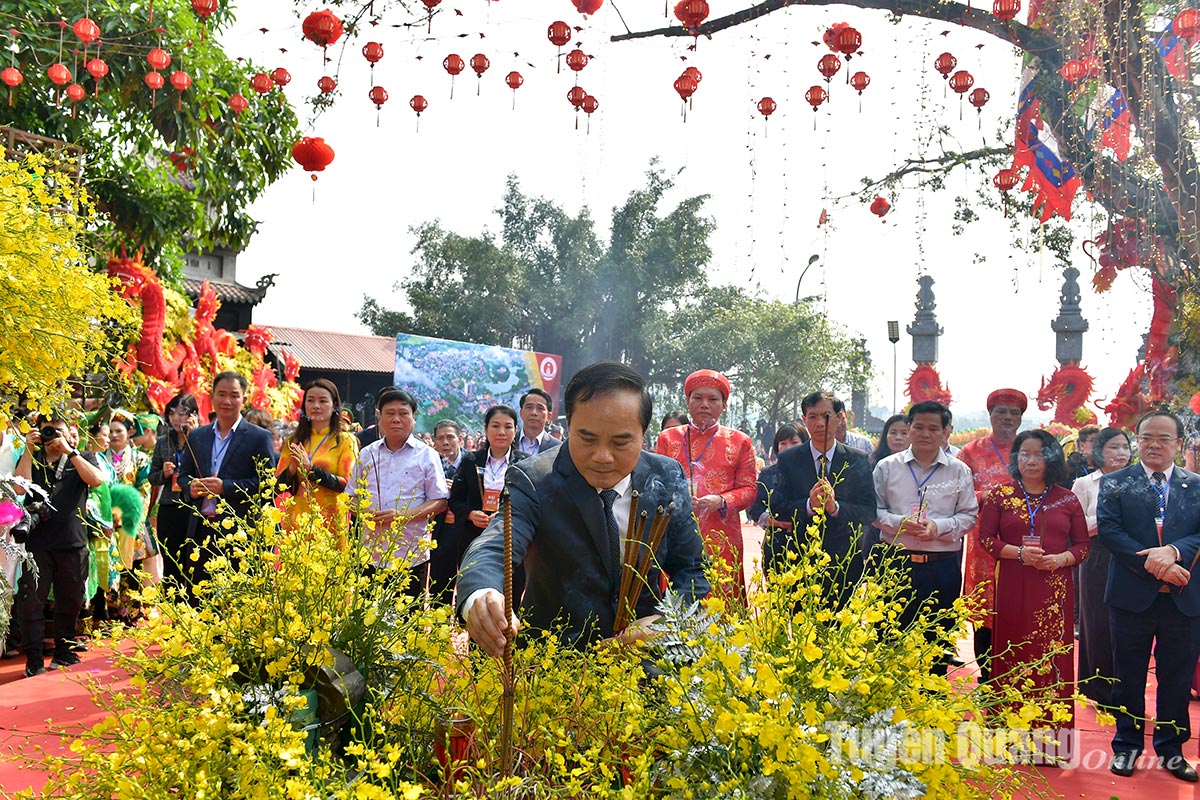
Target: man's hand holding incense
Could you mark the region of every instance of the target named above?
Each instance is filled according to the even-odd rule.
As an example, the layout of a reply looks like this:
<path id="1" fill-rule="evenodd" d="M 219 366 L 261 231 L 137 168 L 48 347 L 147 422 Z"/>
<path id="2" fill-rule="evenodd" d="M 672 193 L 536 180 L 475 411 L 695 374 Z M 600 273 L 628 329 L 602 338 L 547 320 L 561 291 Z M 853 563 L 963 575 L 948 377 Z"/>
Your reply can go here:
<path id="1" fill-rule="evenodd" d="M 723 497 L 718 494 L 710 494 L 701 497 L 693 496 L 691 499 L 694 511 L 697 515 L 719 511 L 725 502 Z"/>
<path id="2" fill-rule="evenodd" d="M 640 618 L 632 623 L 620 632 L 605 640 L 617 646 L 627 646 L 642 642 L 648 641 L 660 634 L 650 629 L 652 625 L 662 618 L 656 614 Z"/>
<path id="3" fill-rule="evenodd" d="M 833 515 L 837 508 L 834 487 L 826 478 L 821 478 L 814 485 L 810 492 L 809 507 L 814 513 L 823 506 L 827 515 Z"/>
<path id="4" fill-rule="evenodd" d="M 498 659 L 503 657 L 506 640 L 506 629 L 511 622 L 514 635 L 520 624 L 514 614 L 510 620 L 505 620 L 503 594 L 493 589 L 488 589 L 476 597 L 465 611 L 466 628 L 471 638 L 488 654 Z"/>
<path id="5" fill-rule="evenodd" d="M 905 517 L 902 521 L 898 534 L 908 534 L 920 541 L 926 542 L 935 540 L 938 536 L 938 533 L 935 521 L 928 519 L 918 519 L 911 517 Z"/>

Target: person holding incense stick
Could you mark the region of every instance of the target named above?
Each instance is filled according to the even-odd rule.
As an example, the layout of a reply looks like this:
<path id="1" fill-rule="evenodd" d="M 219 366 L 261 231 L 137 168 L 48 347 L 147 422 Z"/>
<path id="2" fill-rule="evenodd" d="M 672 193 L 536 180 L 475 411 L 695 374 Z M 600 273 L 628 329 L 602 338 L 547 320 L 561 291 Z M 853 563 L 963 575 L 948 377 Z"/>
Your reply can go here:
<path id="1" fill-rule="evenodd" d="M 152 457 L 148 479 L 151 485 L 162 487 L 158 504 L 156 535 L 159 549 L 168 555 L 162 559 L 163 578 L 170 576 L 178 580 L 182 577 L 178 565 L 179 555 L 186 536 L 191 513 L 181 493 L 178 479 L 189 432 L 199 426 L 198 402 L 191 393 L 179 393 L 168 402 L 164 411 L 169 430 L 157 440 Z"/>
<path id="2" fill-rule="evenodd" d="M 749 436 L 735 429 L 720 425 L 718 421 L 729 401 L 731 386 L 727 377 L 713 370 L 701 369 L 690 374 L 685 380 L 684 387 L 690 423 L 665 430 L 658 437 L 654 451 L 678 461 L 687 477 L 690 497 L 710 559 L 722 564 L 718 585 L 714 588 L 723 596 L 745 604 L 744 551 L 741 527 L 741 512 L 754 504 L 758 493 L 754 446 Z"/>
<path id="3" fill-rule="evenodd" d="M 704 547 L 694 520 L 687 481 L 678 462 L 640 449 L 654 406 L 643 377 L 623 363 L 603 362 L 587 366 L 573 377 L 565 390 L 565 408 L 570 434 L 563 446 L 511 465 L 504 476 L 511 512 L 512 564 L 525 566 L 526 589 L 521 607 L 524 624 L 535 630 L 552 631 L 569 645 L 582 647 L 617 634 L 623 639 L 643 638 L 655 616 L 663 574 L 688 603 L 707 595 L 711 589 L 704 572 Z M 458 582 L 458 610 L 472 639 L 491 655 L 502 658 L 510 622 L 515 630 L 518 622 L 504 613 L 504 515 L 497 515 L 466 552 Z M 634 620 L 625 629 L 615 629 L 622 615 Z M 627 590 L 632 612 L 622 605 L 622 587 Z M 635 560 L 636 574 L 630 575 L 623 566 Z M 660 538 L 651 558 L 648 545 L 655 538 Z"/>

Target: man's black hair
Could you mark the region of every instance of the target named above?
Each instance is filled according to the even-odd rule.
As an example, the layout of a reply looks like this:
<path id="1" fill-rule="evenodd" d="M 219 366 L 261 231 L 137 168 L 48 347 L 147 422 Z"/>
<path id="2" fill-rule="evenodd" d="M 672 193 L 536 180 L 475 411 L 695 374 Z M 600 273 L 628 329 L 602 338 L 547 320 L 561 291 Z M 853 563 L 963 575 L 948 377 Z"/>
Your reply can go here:
<path id="1" fill-rule="evenodd" d="M 565 408 L 566 416 L 569 422 L 576 402 L 586 402 L 597 396 L 619 391 L 637 392 L 640 402 L 640 422 L 643 431 L 648 430 L 653 412 L 653 400 L 649 393 L 644 378 L 633 369 L 622 363 L 605 360 L 583 368 L 572 377 L 565 390 Z"/>

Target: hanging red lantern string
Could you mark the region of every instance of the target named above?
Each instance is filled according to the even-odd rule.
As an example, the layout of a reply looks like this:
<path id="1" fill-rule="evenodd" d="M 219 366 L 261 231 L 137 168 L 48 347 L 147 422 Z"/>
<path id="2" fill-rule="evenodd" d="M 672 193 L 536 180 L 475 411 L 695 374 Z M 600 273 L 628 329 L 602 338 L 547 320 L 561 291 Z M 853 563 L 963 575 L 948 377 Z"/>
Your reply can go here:
<path id="1" fill-rule="evenodd" d="M 255 74 L 250 81 L 251 87 L 257 94 L 264 95 L 269 92 L 274 88 L 275 84 L 270 75 L 261 72 Z"/>
<path id="2" fill-rule="evenodd" d="M 14 66 L 10 66 L 0 72 L 0 79 L 9 89 L 8 105 L 13 106 L 13 90 L 23 82 L 24 77 L 20 71 Z"/>
<path id="3" fill-rule="evenodd" d="M 599 108 L 599 102 L 595 97 L 589 94 L 585 96 L 581 104 L 581 108 L 587 115 L 587 122 L 586 133 L 590 135 L 590 121 L 591 115 Z"/>
<path id="4" fill-rule="evenodd" d="M 182 96 L 183 92 L 190 88 L 192 81 L 191 77 L 184 70 L 177 70 L 171 75 L 170 79 L 171 85 L 175 88 L 178 93 L 177 104 L 177 110 L 182 109 Z"/>
<path id="5" fill-rule="evenodd" d="M 1063 64 L 1059 71 L 1061 77 L 1069 83 L 1073 85 L 1080 81 L 1086 76 L 1088 69 L 1082 60 L 1076 59 L 1070 59 Z"/>
<path id="6" fill-rule="evenodd" d="M 589 61 L 589 56 L 580 49 L 576 48 L 569 52 L 565 59 L 568 67 L 576 74 L 576 82 L 578 82 L 578 73 L 586 67 Z"/>
<path id="7" fill-rule="evenodd" d="M 283 67 L 278 67 L 271 72 L 271 79 L 273 83 L 281 88 L 289 84 L 291 80 L 291 76 L 288 70 Z"/>
<path id="8" fill-rule="evenodd" d="M 505 78 L 505 82 L 513 92 L 513 108 L 515 111 L 515 106 L 516 90 L 522 86 L 524 82 L 523 76 L 517 71 L 510 71 Z"/>
<path id="9" fill-rule="evenodd" d="M 577 85 L 570 89 L 567 95 L 568 102 L 574 107 L 576 112 L 575 123 L 575 129 L 578 130 L 578 113 L 584 100 L 587 96 L 587 92 L 581 87 Z"/>
<path id="10" fill-rule="evenodd" d="M 1004 217 L 1008 218 L 1008 194 L 1016 185 L 1019 179 L 1019 175 L 1016 169 L 1010 168 L 1001 168 L 993 178 L 993 185 L 1002 192 L 1004 207 Z"/>
<path id="11" fill-rule="evenodd" d="M 371 41 L 362 47 L 362 53 L 364 57 L 370 64 L 371 76 L 371 82 L 374 86 L 374 70 L 375 64 L 383 58 L 384 54 L 383 46 L 377 42 Z"/>
<path id="12" fill-rule="evenodd" d="M 560 21 L 555 21 L 548 26 L 547 36 L 550 42 L 558 47 L 559 51 L 555 61 L 557 65 L 556 72 L 561 73 L 561 48 L 569 42 L 571 37 L 572 29 L 566 22 Z"/>
<path id="13" fill-rule="evenodd" d="M 149 71 L 143 78 L 145 85 L 152 90 L 152 106 L 156 104 L 156 94 L 158 90 L 162 89 L 165 84 L 165 80 L 162 74 L 156 71 Z"/>
<path id="14" fill-rule="evenodd" d="M 427 9 L 427 14 L 428 18 L 427 23 L 427 32 L 431 32 L 432 20 L 434 9 L 440 4 L 442 0 L 421 0 Z"/>
<path id="15" fill-rule="evenodd" d="M 709 15 L 710 9 L 706 0 L 681 0 L 675 6 L 674 11 L 676 18 L 682 23 L 684 28 L 693 35 L 695 41 L 700 33 L 700 27 Z M 694 42 L 691 49 L 695 49 L 696 46 Z"/>
<path id="16" fill-rule="evenodd" d="M 303 137 L 292 147 L 292 157 L 307 172 L 311 173 L 322 172 L 335 159 L 335 153 L 322 137 Z M 310 176 L 314 182 L 319 178 L 315 173 Z"/>
<path id="17" fill-rule="evenodd" d="M 376 106 L 377 112 L 377 127 L 379 127 L 380 117 L 380 111 L 382 107 L 387 101 L 389 97 L 388 93 L 384 87 L 380 85 L 376 85 L 371 87 L 368 94 L 370 101 Z"/>
<path id="18" fill-rule="evenodd" d="M 490 66 L 490 61 L 485 55 L 478 53 L 471 57 L 470 62 L 470 66 L 477 75 L 477 97 L 481 92 L 481 80 L 482 76 Z"/>
<path id="19" fill-rule="evenodd" d="M 1184 76 L 1190 76 L 1190 58 L 1191 46 L 1200 33 L 1200 11 L 1196 8 L 1185 8 L 1178 13 L 1171 23 L 1171 30 L 1176 36 L 1188 43 L 1184 50 L 1185 65 L 1184 70 Z"/>
<path id="20" fill-rule="evenodd" d="M 100 38 L 100 29 L 96 22 L 85 16 L 76 21 L 72 27 L 73 30 L 78 39 L 86 45 L 88 45 Z"/>
<path id="21" fill-rule="evenodd" d="M 52 82 L 60 89 L 56 91 L 56 106 L 61 104 L 61 87 L 70 82 L 72 77 L 69 68 L 64 64 L 60 62 L 52 65 L 47 69 L 47 75 Z"/>
<path id="22" fill-rule="evenodd" d="M 950 52 L 944 52 L 937 57 L 934 64 L 935 68 L 942 76 L 944 80 L 948 80 L 950 73 L 954 70 L 957 65 L 957 60 Z M 944 97 L 947 96 L 947 90 L 944 84 Z"/>
<path id="23" fill-rule="evenodd" d="M 870 211 L 881 219 L 881 222 L 886 223 L 883 218 L 889 211 L 891 207 L 889 202 L 881 196 L 877 196 L 872 202 L 870 206 Z"/>
<path id="24" fill-rule="evenodd" d="M 859 99 L 859 108 L 860 114 L 862 109 L 862 93 L 869 85 L 871 80 L 869 75 L 864 71 L 858 71 L 853 74 L 849 80 L 850 85 L 857 91 Z"/>
<path id="25" fill-rule="evenodd" d="M 191 4 L 194 10 L 201 20 L 201 40 L 205 41 L 205 30 L 207 19 L 218 9 L 218 0 L 191 0 Z"/>
<path id="26" fill-rule="evenodd" d="M 818 85 L 812 85 L 806 92 L 804 96 L 806 101 L 812 106 L 814 113 L 814 130 L 816 130 L 816 119 L 815 115 L 819 106 L 825 102 L 828 98 L 828 93 L 825 88 Z"/>
<path id="27" fill-rule="evenodd" d="M 245 96 L 239 93 L 235 93 L 229 98 L 228 103 L 229 107 L 235 114 L 239 116 L 248 109 L 249 103 Z"/>
<path id="28" fill-rule="evenodd" d="M 960 96 L 960 121 L 962 118 L 962 96 L 971 88 L 974 83 L 974 78 L 967 70 L 959 70 L 952 75 L 949 80 L 949 86 Z"/>
<path id="29" fill-rule="evenodd" d="M 837 38 L 842 30 L 850 27 L 848 23 L 843 22 L 839 22 L 827 29 L 822 36 L 822 40 L 829 50 L 835 53 L 841 52 L 838 47 Z"/>
<path id="30" fill-rule="evenodd" d="M 696 66 L 689 66 L 684 70 L 683 74 L 692 77 L 696 82 L 698 86 L 703 77 L 701 72 Z"/>
<path id="31" fill-rule="evenodd" d="M 443 67 L 447 73 L 451 76 L 451 84 L 450 99 L 452 100 L 454 96 L 454 78 L 464 70 L 466 65 L 464 59 L 457 54 L 452 53 L 445 58 L 443 62 Z"/>
<path id="32" fill-rule="evenodd" d="M 982 109 L 990 99 L 990 94 L 984 87 L 978 87 L 969 92 L 968 101 L 977 109 L 978 125 L 982 129 Z"/>
<path id="33" fill-rule="evenodd" d="M 839 71 L 842 65 L 841 60 L 835 55 L 830 53 L 822 56 L 818 62 L 818 70 L 825 80 L 828 85 L 831 81 L 832 77 Z"/>
<path id="34" fill-rule="evenodd" d="M 757 102 L 757 109 L 764 118 L 769 118 L 777 109 L 777 103 L 770 96 L 764 97 Z"/>
<path id="35" fill-rule="evenodd" d="M 682 114 L 683 120 L 686 124 L 686 115 L 690 100 L 698 88 L 698 81 L 690 75 L 685 72 L 678 77 L 673 83 L 673 87 L 680 97 L 683 102 Z"/>
<path id="36" fill-rule="evenodd" d="M 603 4 L 603 0 L 572 0 L 572 3 L 579 12 L 585 16 L 595 14 Z"/>
<path id="37" fill-rule="evenodd" d="M 323 94 L 330 94 L 336 90 L 337 86 L 337 80 L 330 76 L 323 76 L 318 80 L 317 84 L 319 91 Z"/>
<path id="38" fill-rule="evenodd" d="M 72 113 L 72 117 L 77 119 L 77 104 L 86 97 L 86 90 L 79 83 L 72 83 L 66 87 L 66 96 L 73 102 Z"/>
<path id="39" fill-rule="evenodd" d="M 155 48 L 150 50 L 146 57 L 147 61 L 155 71 L 163 71 L 171 64 L 171 56 L 164 50 L 160 48 Z"/>
<path id="40" fill-rule="evenodd" d="M 302 23 L 302 31 L 304 38 L 323 48 L 323 64 L 328 63 L 327 48 L 336 43 L 344 33 L 344 26 L 342 21 L 335 13 L 328 9 L 309 13 Z"/>
<path id="41" fill-rule="evenodd" d="M 86 63 L 85 68 L 95 81 L 95 95 L 99 97 L 100 87 L 100 80 L 109 74 L 110 69 L 104 61 L 97 57 L 92 59 Z"/>
<path id="42" fill-rule="evenodd" d="M 428 103 L 425 97 L 419 94 L 413 96 L 410 100 L 409 105 L 416 114 L 417 120 L 416 130 L 419 134 L 419 126 L 421 114 L 427 109 Z"/>

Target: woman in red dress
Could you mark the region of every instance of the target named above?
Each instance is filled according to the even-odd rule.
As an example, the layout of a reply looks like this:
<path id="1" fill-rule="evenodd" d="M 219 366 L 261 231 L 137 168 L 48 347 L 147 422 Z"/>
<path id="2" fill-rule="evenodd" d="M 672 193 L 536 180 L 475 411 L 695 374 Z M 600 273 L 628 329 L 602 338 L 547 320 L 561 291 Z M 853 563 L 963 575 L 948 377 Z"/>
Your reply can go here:
<path id="1" fill-rule="evenodd" d="M 692 504 L 709 557 L 715 562 L 720 559 L 718 579 L 713 581 L 714 592 L 727 599 L 735 599 L 744 605 L 747 599 L 743 570 L 744 550 L 741 526 L 741 512 L 753 504 L 757 496 L 757 476 L 753 443 L 747 434 L 717 423 L 729 400 L 730 386 L 728 379 L 720 373 L 706 369 L 694 372 L 684 381 L 690 423 L 662 431 L 656 441 L 656 452 L 679 462 L 688 481 Z"/>
<path id="2" fill-rule="evenodd" d="M 1032 679 L 1036 691 L 1050 692 L 1071 705 L 1072 716 L 1064 725 L 1072 728 L 1075 689 L 1073 618 L 1074 591 L 1071 567 L 1083 561 L 1090 546 L 1085 514 L 1075 494 L 1057 484 L 1068 475 L 1062 448 L 1054 437 L 1041 429 L 1019 433 L 1013 444 L 1009 471 L 1014 480 L 995 487 L 985 497 L 979 515 L 979 544 L 996 560 L 991 679 L 1004 684 Z M 1067 648 L 1040 667 L 1030 667 L 1056 648 Z M 1050 720 L 1043 720 L 1041 726 L 1051 726 Z"/>

